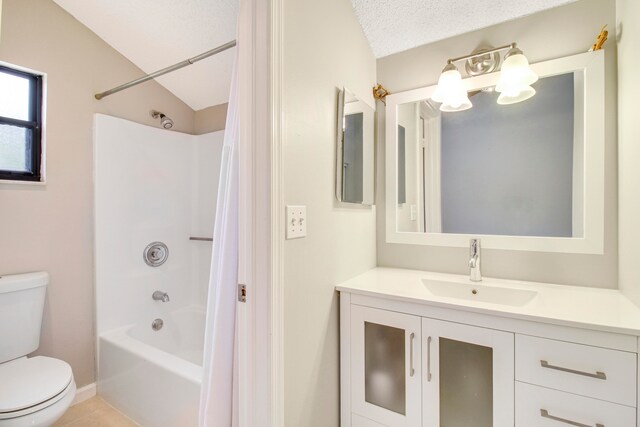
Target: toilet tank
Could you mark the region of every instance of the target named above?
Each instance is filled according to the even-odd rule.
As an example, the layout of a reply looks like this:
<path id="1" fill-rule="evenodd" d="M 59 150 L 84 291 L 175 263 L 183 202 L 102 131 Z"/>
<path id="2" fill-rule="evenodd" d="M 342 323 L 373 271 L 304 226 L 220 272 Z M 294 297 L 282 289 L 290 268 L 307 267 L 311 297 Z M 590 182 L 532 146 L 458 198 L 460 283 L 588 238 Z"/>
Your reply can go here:
<path id="1" fill-rule="evenodd" d="M 36 350 L 39 346 L 42 319 L 46 289 L 49 279 L 48 273 L 44 272 L 0 276 L 0 363 L 26 355 Z"/>

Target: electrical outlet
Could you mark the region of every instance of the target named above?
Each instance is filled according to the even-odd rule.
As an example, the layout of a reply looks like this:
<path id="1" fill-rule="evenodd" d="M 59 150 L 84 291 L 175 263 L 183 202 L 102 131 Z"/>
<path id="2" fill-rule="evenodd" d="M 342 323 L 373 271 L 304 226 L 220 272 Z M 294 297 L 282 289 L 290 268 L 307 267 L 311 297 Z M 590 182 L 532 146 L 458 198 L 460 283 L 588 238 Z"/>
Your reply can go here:
<path id="1" fill-rule="evenodd" d="M 410 220 L 415 221 L 417 220 L 417 206 L 415 205 L 411 205 L 410 208 Z"/>
<path id="2" fill-rule="evenodd" d="M 293 239 L 302 238 L 306 236 L 307 225 L 306 224 L 307 220 L 306 215 L 306 206 L 296 205 L 286 205 L 286 216 L 287 224 L 286 239 Z"/>

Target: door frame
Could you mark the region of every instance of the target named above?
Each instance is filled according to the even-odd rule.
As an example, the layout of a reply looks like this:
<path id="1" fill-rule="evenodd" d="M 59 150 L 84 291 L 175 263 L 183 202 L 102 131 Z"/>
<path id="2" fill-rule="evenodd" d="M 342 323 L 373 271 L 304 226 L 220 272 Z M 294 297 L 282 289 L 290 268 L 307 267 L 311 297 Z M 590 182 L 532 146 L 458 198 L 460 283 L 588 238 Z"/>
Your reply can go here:
<path id="1" fill-rule="evenodd" d="M 283 0 L 241 0 L 238 23 L 238 92 L 240 129 L 239 138 L 239 283 L 246 285 L 246 303 L 238 303 L 237 317 L 238 427 L 262 426 L 275 427 L 284 426 L 284 379 L 283 308 L 283 270 L 284 210 L 281 169 L 282 75 L 282 18 Z"/>

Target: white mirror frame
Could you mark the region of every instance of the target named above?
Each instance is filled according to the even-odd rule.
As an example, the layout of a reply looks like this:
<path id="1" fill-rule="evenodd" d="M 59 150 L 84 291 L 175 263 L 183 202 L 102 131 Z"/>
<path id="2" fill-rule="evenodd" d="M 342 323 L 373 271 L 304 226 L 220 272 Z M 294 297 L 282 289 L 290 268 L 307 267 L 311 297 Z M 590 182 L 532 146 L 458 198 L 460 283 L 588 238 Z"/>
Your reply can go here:
<path id="1" fill-rule="evenodd" d="M 576 100 L 582 96 L 584 104 L 583 114 L 579 117 L 576 109 L 576 123 L 583 122 L 582 133 L 584 140 L 583 149 L 584 167 L 582 171 L 582 201 L 583 223 L 577 225 L 578 230 L 582 224 L 583 237 L 545 237 L 456 234 L 413 232 L 401 232 L 397 230 L 397 202 L 398 198 L 397 171 L 397 147 L 398 105 L 428 99 L 433 95 L 436 85 L 386 96 L 386 150 L 385 199 L 386 242 L 391 243 L 457 247 L 468 247 L 470 238 L 481 238 L 483 248 L 508 250 L 594 254 L 603 254 L 604 208 L 605 88 L 604 51 L 600 50 L 533 64 L 532 68 L 541 78 L 573 72 L 584 82 L 582 93 L 576 92 Z M 467 90 L 471 91 L 495 85 L 498 80 L 499 72 L 464 79 Z M 580 134 L 580 129 L 576 129 L 576 133 Z"/>

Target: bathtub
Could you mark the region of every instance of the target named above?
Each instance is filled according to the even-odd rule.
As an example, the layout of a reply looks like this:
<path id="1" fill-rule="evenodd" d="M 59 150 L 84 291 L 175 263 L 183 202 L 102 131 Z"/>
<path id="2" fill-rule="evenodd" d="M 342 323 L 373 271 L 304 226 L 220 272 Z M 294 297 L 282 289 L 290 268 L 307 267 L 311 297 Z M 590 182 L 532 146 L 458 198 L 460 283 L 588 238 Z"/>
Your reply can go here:
<path id="1" fill-rule="evenodd" d="M 205 316 L 205 310 L 199 306 L 179 309 L 163 316 L 164 325 L 160 331 L 154 331 L 151 326 L 153 318 L 146 322 L 101 333 L 98 340 L 98 372 L 97 391 L 107 402 L 141 425 L 153 427 L 197 426 L 201 382 Z"/>

